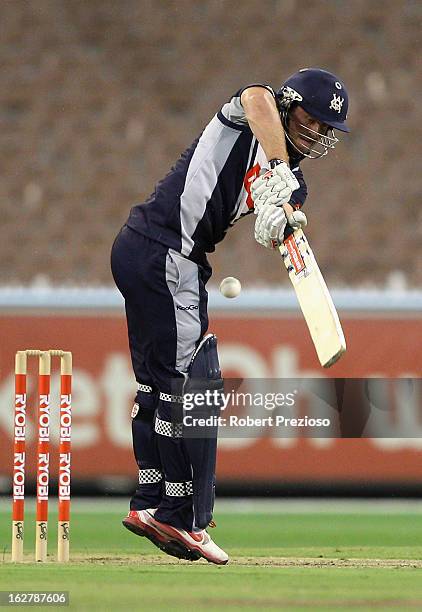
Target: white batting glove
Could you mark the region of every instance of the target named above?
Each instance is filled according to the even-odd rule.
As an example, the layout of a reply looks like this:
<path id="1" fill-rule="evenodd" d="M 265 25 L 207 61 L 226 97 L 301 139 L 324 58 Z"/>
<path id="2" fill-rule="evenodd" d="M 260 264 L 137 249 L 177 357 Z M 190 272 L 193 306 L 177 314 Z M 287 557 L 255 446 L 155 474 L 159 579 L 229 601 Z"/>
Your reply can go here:
<path id="1" fill-rule="evenodd" d="M 298 211 L 291 212 L 293 213 L 287 215 L 287 221 L 290 227 L 291 227 L 295 230 L 304 228 L 307 224 L 307 220 L 306 216 L 303 212 L 298 210 Z"/>
<path id="2" fill-rule="evenodd" d="M 276 249 L 283 242 L 285 229 L 287 224 L 291 226 L 294 230 L 301 229 L 307 225 L 307 219 L 305 214 L 301 211 L 295 211 L 286 216 L 284 209 L 279 207 L 274 204 L 265 204 L 259 211 L 255 223 L 255 238 L 258 243 L 269 249 Z"/>
<path id="3" fill-rule="evenodd" d="M 255 179 L 251 186 L 251 194 L 254 204 L 256 215 L 263 204 L 275 204 L 279 206 L 290 201 L 292 192 L 299 188 L 299 183 L 286 162 L 281 161 L 277 164 L 272 169 L 267 171 Z"/>
<path id="4" fill-rule="evenodd" d="M 287 219 L 283 208 L 278 207 L 274 204 L 265 204 L 265 206 L 261 206 L 255 222 L 255 238 L 258 243 L 269 249 L 275 249 L 282 243 L 284 236 L 284 231 L 287 224 Z"/>

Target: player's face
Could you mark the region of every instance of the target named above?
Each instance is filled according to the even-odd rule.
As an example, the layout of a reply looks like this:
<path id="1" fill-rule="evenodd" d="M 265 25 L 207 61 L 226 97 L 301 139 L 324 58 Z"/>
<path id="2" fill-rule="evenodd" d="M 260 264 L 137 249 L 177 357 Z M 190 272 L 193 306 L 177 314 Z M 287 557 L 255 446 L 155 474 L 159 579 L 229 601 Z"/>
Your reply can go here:
<path id="1" fill-rule="evenodd" d="M 315 145 L 321 142 L 321 136 L 326 136 L 330 126 L 309 115 L 304 109 L 297 105 L 289 112 L 289 120 L 288 125 L 290 137 L 297 149 L 304 154 L 309 154 Z"/>

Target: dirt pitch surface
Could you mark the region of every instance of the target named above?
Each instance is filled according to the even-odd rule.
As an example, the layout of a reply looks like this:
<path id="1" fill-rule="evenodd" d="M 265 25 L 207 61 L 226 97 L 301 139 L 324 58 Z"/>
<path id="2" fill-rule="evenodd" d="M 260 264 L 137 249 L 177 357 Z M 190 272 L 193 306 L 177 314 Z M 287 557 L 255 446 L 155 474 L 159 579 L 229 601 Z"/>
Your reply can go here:
<path id="1" fill-rule="evenodd" d="M 261 567 L 269 566 L 271 567 L 288 568 L 294 567 L 327 568 L 331 567 L 340 568 L 415 568 L 422 569 L 422 560 L 392 559 L 364 559 L 354 558 L 350 559 L 302 558 L 258 557 L 232 557 L 228 564 L 232 566 Z M 186 566 L 203 564 L 208 565 L 207 561 L 202 559 L 194 562 L 182 560 L 161 555 L 123 556 L 105 556 L 73 555 L 72 562 L 76 564 L 129 565 L 143 565 L 160 566 L 171 565 Z"/>

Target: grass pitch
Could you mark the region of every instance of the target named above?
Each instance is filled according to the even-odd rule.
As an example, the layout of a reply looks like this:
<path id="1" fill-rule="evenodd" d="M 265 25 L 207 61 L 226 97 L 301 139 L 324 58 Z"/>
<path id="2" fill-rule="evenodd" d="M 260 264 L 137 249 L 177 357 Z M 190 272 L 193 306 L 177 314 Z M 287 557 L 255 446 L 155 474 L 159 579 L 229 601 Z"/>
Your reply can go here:
<path id="1" fill-rule="evenodd" d="M 70 610 L 91 610 L 95 607 L 102 610 L 220 610 L 224 608 L 256 610 L 405 610 L 422 608 L 422 513 L 420 505 L 373 505 L 336 503 L 320 504 L 309 501 L 291 504 L 281 502 L 268 505 L 218 504 L 215 518 L 219 526 L 211 532 L 217 543 L 227 550 L 232 558 L 230 564 L 224 567 L 213 566 L 203 561 L 192 563 L 171 558 L 154 548 L 150 542 L 127 531 L 120 524 L 126 509 L 126 501 L 97 501 L 88 503 L 74 502 L 71 526 L 71 564 L 60 566 L 54 562 L 56 542 L 56 517 L 51 512 L 50 531 L 50 563 L 38 564 L 32 562 L 34 549 L 34 517 L 32 511 L 27 511 L 25 525 L 26 562 L 21 565 L 10 564 L 10 505 L 0 504 L 0 591 L 66 590 L 70 592 Z"/>

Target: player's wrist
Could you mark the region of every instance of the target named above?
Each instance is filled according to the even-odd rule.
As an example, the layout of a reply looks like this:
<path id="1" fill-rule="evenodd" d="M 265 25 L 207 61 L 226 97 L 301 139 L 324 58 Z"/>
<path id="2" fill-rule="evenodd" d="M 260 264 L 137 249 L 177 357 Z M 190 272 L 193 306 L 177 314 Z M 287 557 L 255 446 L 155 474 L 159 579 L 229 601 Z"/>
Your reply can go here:
<path id="1" fill-rule="evenodd" d="M 286 214 L 287 215 L 291 215 L 294 211 L 295 210 L 291 204 L 290 203 L 286 203 L 282 205 Z"/>
<path id="2" fill-rule="evenodd" d="M 283 163 L 287 165 L 289 168 L 289 165 L 287 161 L 280 158 L 273 158 L 269 160 L 268 159 L 269 168 L 272 169 L 278 165 Z"/>

